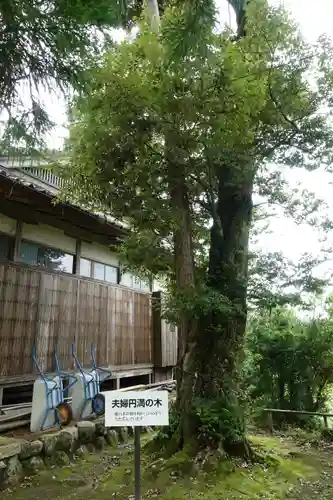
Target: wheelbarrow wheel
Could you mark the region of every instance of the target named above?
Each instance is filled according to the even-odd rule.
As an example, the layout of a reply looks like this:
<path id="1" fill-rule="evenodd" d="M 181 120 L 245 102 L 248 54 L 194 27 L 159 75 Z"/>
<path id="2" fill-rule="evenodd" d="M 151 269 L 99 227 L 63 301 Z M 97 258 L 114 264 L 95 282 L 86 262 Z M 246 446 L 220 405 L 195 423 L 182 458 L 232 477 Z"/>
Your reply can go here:
<path id="1" fill-rule="evenodd" d="M 92 401 L 92 409 L 94 413 L 98 416 L 100 416 L 104 415 L 105 411 L 105 396 L 99 393 L 95 395 Z"/>
<path id="2" fill-rule="evenodd" d="M 57 405 L 56 410 L 56 418 L 59 423 L 63 426 L 67 425 L 72 421 L 73 417 L 72 409 L 70 405 L 71 404 L 65 403 L 67 402 L 62 402 Z"/>

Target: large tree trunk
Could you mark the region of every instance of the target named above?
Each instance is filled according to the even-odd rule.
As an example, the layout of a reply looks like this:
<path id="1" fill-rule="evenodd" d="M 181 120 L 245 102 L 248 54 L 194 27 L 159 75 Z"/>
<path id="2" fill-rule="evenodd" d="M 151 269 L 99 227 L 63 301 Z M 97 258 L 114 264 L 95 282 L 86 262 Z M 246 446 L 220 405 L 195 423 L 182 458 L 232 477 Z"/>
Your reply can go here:
<path id="1" fill-rule="evenodd" d="M 174 242 L 174 258 L 176 287 L 177 293 L 189 298 L 195 289 L 195 281 L 194 262 L 192 238 L 190 205 L 184 169 L 181 164 L 177 163 L 177 153 L 175 153 L 175 141 L 169 137 L 166 141 L 166 157 L 168 165 L 169 192 L 172 213 L 175 219 Z M 179 416 L 179 429 L 176 446 L 181 448 L 194 432 L 188 417 L 192 403 L 195 379 L 194 356 L 194 342 L 196 327 L 195 323 L 185 311 L 181 316 L 178 327 L 178 358 L 176 370 L 177 391 L 176 410 Z M 168 149 L 168 144 L 172 146 Z"/>
<path id="2" fill-rule="evenodd" d="M 245 437 L 244 420 L 239 400 L 238 381 L 239 377 L 238 370 L 243 347 L 247 315 L 246 296 L 247 290 L 249 229 L 252 211 L 252 169 L 245 166 L 242 171 L 233 167 L 223 166 L 220 171 L 217 213 L 211 231 L 211 241 L 208 278 L 207 283 L 211 291 L 219 297 L 209 315 L 203 318 L 198 332 L 197 355 L 199 362 L 197 393 L 204 400 L 218 402 L 221 421 L 218 426 L 225 449 L 229 452 L 247 456 L 249 452 Z"/>

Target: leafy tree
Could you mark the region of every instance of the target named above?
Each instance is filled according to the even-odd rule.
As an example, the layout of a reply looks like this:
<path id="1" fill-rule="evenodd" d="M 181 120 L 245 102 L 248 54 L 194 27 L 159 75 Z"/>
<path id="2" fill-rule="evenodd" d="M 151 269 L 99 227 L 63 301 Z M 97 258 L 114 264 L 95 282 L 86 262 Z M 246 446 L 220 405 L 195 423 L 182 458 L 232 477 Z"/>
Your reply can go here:
<path id="1" fill-rule="evenodd" d="M 87 65 L 99 55 L 106 35 L 110 27 L 119 27 L 125 15 L 125 7 L 122 3 L 103 0 L 54 0 L 50 1 L 30 0 L 0 0 L 1 57 L 0 84 L 0 108 L 5 124 L 2 130 L 2 149 L 7 152 L 11 145 L 33 149 L 41 140 L 45 132 L 49 131 L 52 124 L 39 93 L 44 89 L 50 92 L 60 89 L 63 93 L 70 89 L 81 90 L 85 84 L 84 72 Z"/>
<path id="2" fill-rule="evenodd" d="M 290 310 L 283 308 L 277 308 L 270 315 L 265 311 L 255 314 L 250 318 L 247 339 L 248 356 L 246 364 L 247 375 L 246 380 L 251 397 L 256 401 L 255 405 L 292 410 L 303 410 L 313 412 L 325 409 L 326 395 L 325 390 L 333 381 L 333 325 L 331 320 L 321 319 L 309 322 L 303 322 Z"/>
<path id="3" fill-rule="evenodd" d="M 326 253 L 323 253 L 318 259 L 308 254 L 304 253 L 296 264 L 289 260 L 281 253 L 276 252 L 272 253 L 264 253 L 260 252 L 253 255 L 249 262 L 248 303 L 252 309 L 267 309 L 270 313 L 275 308 L 287 304 L 307 308 L 311 307 L 311 297 L 314 295 L 321 295 L 326 287 L 330 282 L 330 277 L 325 278 L 319 278 L 314 275 L 314 272 L 321 263 L 326 262 Z"/>
<path id="4" fill-rule="evenodd" d="M 319 112 L 331 97 L 331 52 L 327 42 L 311 47 L 304 42 L 284 12 L 268 8 L 265 2 L 250 2 L 236 38 L 228 29 L 219 34 L 214 33 L 214 2 L 195 0 L 173 4 L 165 9 L 159 34 L 142 24 L 140 33 L 134 42 L 115 47 L 105 58 L 104 63 L 90 71 L 89 94 L 75 104 L 71 134 L 72 162 L 63 173 L 69 182 L 67 194 L 90 206 L 111 211 L 115 217 L 126 218 L 134 229 L 126 256 L 139 268 L 155 272 L 159 269 L 168 269 L 174 309 L 178 314 L 179 334 L 179 359 L 177 408 L 179 417 L 174 437 L 178 448 L 192 442 L 195 437 L 207 444 L 223 444 L 229 452 L 248 454 L 242 415 L 238 399 L 238 367 L 242 355 L 247 313 L 248 246 L 253 207 L 252 197 L 255 186 L 271 185 L 268 198 L 275 186 L 270 165 L 312 168 L 330 161 L 332 135 L 325 116 Z M 209 244 L 206 262 L 199 250 Z M 210 426 L 206 426 L 208 415 L 212 416 Z M 308 79 L 309 71 L 313 72 L 311 85 Z"/>

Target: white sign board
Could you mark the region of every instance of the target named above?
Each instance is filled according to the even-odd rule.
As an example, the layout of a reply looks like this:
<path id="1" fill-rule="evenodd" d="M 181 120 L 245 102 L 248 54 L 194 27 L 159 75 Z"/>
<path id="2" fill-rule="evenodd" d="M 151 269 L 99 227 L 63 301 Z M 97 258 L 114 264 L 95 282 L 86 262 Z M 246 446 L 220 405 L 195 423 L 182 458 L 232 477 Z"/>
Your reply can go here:
<path id="1" fill-rule="evenodd" d="M 168 391 L 110 391 L 102 393 L 105 397 L 105 427 L 142 426 L 165 426 L 169 425 L 168 397 Z"/>

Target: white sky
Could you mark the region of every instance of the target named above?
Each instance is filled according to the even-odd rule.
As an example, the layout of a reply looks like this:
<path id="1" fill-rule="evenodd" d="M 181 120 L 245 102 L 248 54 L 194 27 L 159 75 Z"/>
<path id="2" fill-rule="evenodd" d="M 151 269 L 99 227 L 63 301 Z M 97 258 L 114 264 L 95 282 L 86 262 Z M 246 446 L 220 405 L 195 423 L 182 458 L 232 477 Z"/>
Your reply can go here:
<path id="1" fill-rule="evenodd" d="M 286 219 L 275 220 L 271 228 L 273 233 L 262 236 L 260 246 L 270 251 L 283 251 L 289 258 L 296 260 L 304 252 L 318 254 L 320 247 L 317 232 L 306 226 L 298 226 L 291 221 Z M 282 4 L 290 11 L 298 23 L 304 36 L 309 40 L 314 40 L 323 33 L 327 33 L 333 37 L 333 0 L 317 0 L 314 7 L 314 0 L 270 0 L 275 4 Z M 293 184 L 299 181 L 307 188 L 315 192 L 319 197 L 324 198 L 329 205 L 329 211 L 333 220 L 333 186 L 329 183 L 333 181 L 327 174 L 318 172 L 310 173 L 305 173 L 300 169 L 295 171 L 288 177 Z M 53 96 L 48 98 L 48 105 L 52 119 L 58 124 L 52 135 L 50 143 L 51 147 L 60 147 L 62 137 L 66 136 L 66 108 L 62 99 Z M 232 9 L 228 7 L 226 0 L 217 0 L 220 11 L 220 19 L 225 22 L 233 22 L 234 17 Z M 333 246 L 333 234 L 330 239 Z"/>
<path id="2" fill-rule="evenodd" d="M 279 220 L 275 218 L 271 225 L 272 233 L 264 235 L 260 238 L 260 246 L 270 251 L 282 251 L 291 259 L 297 261 L 298 257 L 304 252 L 308 252 L 312 254 L 318 254 L 321 246 L 318 240 L 318 232 L 307 226 L 298 226 L 288 219 L 282 218 Z M 326 33 L 333 37 L 333 0 L 316 0 L 315 6 L 313 0 L 270 0 L 273 5 L 282 5 L 292 13 L 293 18 L 297 21 L 304 36 L 310 41 L 315 41 L 321 34 Z M 329 183 L 333 181 L 333 176 L 317 171 L 310 173 L 296 168 L 288 177 L 293 185 L 300 181 L 309 190 L 315 192 L 318 196 L 326 201 L 329 206 L 329 215 L 333 220 L 333 186 Z M 230 12 L 226 0 L 218 0 L 222 20 L 230 20 Z M 333 246 L 333 235 L 329 239 Z"/>

